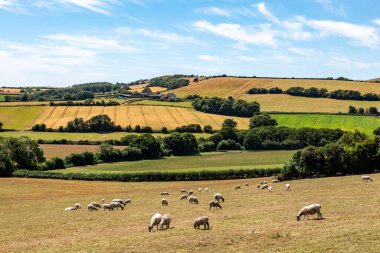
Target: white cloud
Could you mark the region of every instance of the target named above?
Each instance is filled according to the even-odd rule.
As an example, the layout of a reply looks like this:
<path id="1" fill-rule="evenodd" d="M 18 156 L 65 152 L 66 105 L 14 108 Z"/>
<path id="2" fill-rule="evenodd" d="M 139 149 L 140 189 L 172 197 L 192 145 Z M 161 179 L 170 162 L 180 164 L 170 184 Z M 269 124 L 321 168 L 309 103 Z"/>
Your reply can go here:
<path id="1" fill-rule="evenodd" d="M 231 24 L 223 23 L 215 25 L 207 21 L 196 21 L 193 25 L 200 31 L 208 32 L 243 43 L 262 45 L 265 45 L 274 47 L 276 46 L 276 42 L 274 38 L 274 32 L 269 29 L 268 27 L 262 26 L 259 31 L 256 31 L 242 26 L 238 24 Z"/>
<path id="2" fill-rule="evenodd" d="M 374 22 L 372 23 L 376 23 L 375 24 L 380 26 L 380 19 L 376 19 L 372 21 Z"/>
<path id="3" fill-rule="evenodd" d="M 61 3 L 66 4 L 77 6 L 88 10 L 106 15 L 110 15 L 110 13 L 106 10 L 109 6 L 107 5 L 110 3 L 115 3 L 115 1 L 111 0 L 59 0 Z"/>
<path id="4" fill-rule="evenodd" d="M 335 14 L 339 16 L 346 17 L 347 15 L 345 10 L 341 3 L 337 0 L 314 0 L 319 4 L 326 10 L 331 13 Z"/>
<path id="5" fill-rule="evenodd" d="M 365 69 L 376 68 L 380 67 L 380 62 L 366 62 L 356 61 L 342 55 L 333 55 L 332 57 L 331 55 L 327 61 L 327 64 L 334 67 L 338 69 Z"/>
<path id="6" fill-rule="evenodd" d="M 210 62 L 218 64 L 220 64 L 224 63 L 223 59 L 217 56 L 205 55 L 198 55 L 197 58 L 203 61 Z"/>
<path id="7" fill-rule="evenodd" d="M 196 11 L 202 13 L 212 15 L 216 15 L 220 16 L 231 17 L 231 15 L 230 11 L 223 9 L 222 9 L 218 7 L 207 7 L 203 8 L 200 8 L 196 9 Z"/>
<path id="8" fill-rule="evenodd" d="M 248 56 L 238 56 L 237 58 L 240 60 L 248 62 L 254 62 L 258 60 L 254 57 Z"/>
<path id="9" fill-rule="evenodd" d="M 298 55 L 305 57 L 310 57 L 315 56 L 317 52 L 316 51 L 315 49 L 309 48 L 300 48 L 292 47 L 287 49 L 289 50 L 289 51 Z"/>
<path id="10" fill-rule="evenodd" d="M 12 7 L 13 6 L 15 5 L 15 0 L 0 0 L 0 9 L 3 9 L 9 11 Z"/>

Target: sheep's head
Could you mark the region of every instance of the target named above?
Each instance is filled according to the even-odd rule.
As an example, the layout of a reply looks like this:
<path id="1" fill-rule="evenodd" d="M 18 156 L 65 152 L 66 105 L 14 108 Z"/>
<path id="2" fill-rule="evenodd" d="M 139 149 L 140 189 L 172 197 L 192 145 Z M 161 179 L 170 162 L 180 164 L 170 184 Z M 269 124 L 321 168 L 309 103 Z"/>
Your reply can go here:
<path id="1" fill-rule="evenodd" d="M 152 226 L 149 225 L 148 227 L 148 231 L 151 232 L 152 230 Z"/>
<path id="2" fill-rule="evenodd" d="M 300 222 L 300 215 L 298 215 L 296 217 L 298 222 L 299 220 Z"/>

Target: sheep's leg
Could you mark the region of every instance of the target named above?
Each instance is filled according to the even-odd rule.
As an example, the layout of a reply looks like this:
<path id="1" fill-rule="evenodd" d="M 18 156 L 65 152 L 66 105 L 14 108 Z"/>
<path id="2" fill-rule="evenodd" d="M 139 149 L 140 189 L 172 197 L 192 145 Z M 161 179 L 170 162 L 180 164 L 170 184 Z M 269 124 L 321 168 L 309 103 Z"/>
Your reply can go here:
<path id="1" fill-rule="evenodd" d="M 307 213 L 306 215 L 309 221 L 309 215 Z"/>

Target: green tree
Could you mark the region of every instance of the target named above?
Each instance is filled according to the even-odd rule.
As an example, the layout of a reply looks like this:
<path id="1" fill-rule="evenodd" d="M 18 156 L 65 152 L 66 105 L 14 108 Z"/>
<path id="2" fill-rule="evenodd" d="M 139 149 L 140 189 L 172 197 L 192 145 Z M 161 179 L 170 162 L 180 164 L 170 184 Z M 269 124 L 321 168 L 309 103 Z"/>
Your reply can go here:
<path id="1" fill-rule="evenodd" d="M 198 145 L 195 136 L 189 133 L 173 133 L 163 139 L 163 144 L 164 148 L 170 150 L 173 155 L 190 155 L 197 154 L 198 152 Z"/>
<path id="2" fill-rule="evenodd" d="M 271 118 L 270 115 L 266 114 L 258 114 L 260 115 L 256 115 L 250 118 L 250 122 L 249 127 L 251 129 L 264 126 L 277 126 L 278 124 L 276 120 Z"/>
<path id="3" fill-rule="evenodd" d="M 223 129 L 224 127 L 228 127 L 235 128 L 237 127 L 237 122 L 235 120 L 231 119 L 225 119 L 222 124 Z"/>
<path id="4" fill-rule="evenodd" d="M 144 158 L 151 159 L 155 159 L 163 157 L 163 151 L 160 143 L 155 137 L 150 134 L 142 134 L 136 138 L 130 143 L 130 147 L 135 147 L 141 150 L 142 153 Z"/>

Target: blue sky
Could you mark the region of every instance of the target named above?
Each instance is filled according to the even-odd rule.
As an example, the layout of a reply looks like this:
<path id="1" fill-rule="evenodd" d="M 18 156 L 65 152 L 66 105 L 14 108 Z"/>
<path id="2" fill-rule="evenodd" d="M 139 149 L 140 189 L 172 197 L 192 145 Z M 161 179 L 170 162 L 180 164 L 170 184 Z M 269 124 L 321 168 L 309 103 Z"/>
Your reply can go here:
<path id="1" fill-rule="evenodd" d="M 368 79 L 380 76 L 380 0 L 278 0 L 257 1 L 239 0 L 0 0 L 0 85 L 54 85 L 58 86 L 96 81 L 124 82 L 167 74 L 191 74 L 208 75 L 227 74 L 231 75 L 291 77 L 333 77 L 344 76 L 356 79 Z"/>

